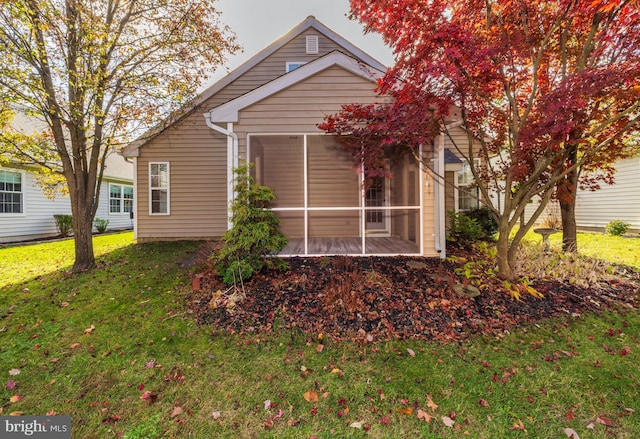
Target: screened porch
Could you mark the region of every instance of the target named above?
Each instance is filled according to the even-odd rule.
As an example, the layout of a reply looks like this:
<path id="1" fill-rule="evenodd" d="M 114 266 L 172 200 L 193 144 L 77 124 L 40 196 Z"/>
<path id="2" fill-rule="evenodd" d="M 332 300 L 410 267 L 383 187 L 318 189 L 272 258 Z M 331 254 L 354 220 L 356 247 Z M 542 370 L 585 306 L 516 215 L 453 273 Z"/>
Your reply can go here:
<path id="1" fill-rule="evenodd" d="M 252 172 L 257 183 L 271 187 L 278 198 L 271 206 L 281 221 L 281 231 L 289 237 L 289 245 L 281 252 L 281 256 L 360 255 L 418 255 L 422 253 L 421 200 L 421 172 L 418 162 L 410 155 L 397 158 L 388 157 L 387 166 L 393 178 L 377 178 L 364 189 L 361 171 L 354 169 L 352 158 L 340 148 L 332 137 L 321 135 L 287 134 L 269 135 L 250 135 L 248 142 L 248 158 L 254 165 Z"/>

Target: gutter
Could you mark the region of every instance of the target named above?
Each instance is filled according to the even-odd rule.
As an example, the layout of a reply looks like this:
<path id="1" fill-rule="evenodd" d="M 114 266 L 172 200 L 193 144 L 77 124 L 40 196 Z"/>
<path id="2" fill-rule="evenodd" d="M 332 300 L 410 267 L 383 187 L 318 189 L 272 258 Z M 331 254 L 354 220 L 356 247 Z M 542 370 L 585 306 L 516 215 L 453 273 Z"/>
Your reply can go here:
<path id="1" fill-rule="evenodd" d="M 239 143 L 237 134 L 233 130 L 233 123 L 229 122 L 226 129 L 218 125 L 212 121 L 210 113 L 204 113 L 206 125 L 217 132 L 227 136 L 227 176 L 228 180 L 227 193 L 228 206 L 229 208 L 235 196 L 235 190 L 233 182 L 234 178 L 234 171 L 238 166 L 238 157 Z M 232 214 L 231 209 L 228 209 L 228 229 L 231 229 L 232 225 Z"/>

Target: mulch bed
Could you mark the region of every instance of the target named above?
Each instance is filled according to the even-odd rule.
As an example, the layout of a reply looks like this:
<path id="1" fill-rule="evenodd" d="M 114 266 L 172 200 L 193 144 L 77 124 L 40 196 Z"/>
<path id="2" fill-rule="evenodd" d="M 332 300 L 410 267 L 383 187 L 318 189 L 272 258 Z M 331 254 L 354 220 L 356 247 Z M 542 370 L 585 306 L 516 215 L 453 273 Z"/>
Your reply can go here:
<path id="1" fill-rule="evenodd" d="M 349 339 L 367 342 L 402 338 L 456 341 L 478 334 L 500 337 L 519 326 L 554 317 L 574 318 L 589 312 L 600 312 L 603 308 L 637 309 L 640 303 L 639 274 L 627 269 L 625 277 L 586 289 L 552 280 L 533 281 L 532 286 L 545 297 L 539 299 L 525 293 L 517 301 L 510 295 L 501 281 L 494 277 L 483 279 L 479 286 L 480 295 L 470 298 L 467 290 L 460 292 L 460 286 L 470 286 L 470 280 L 454 271 L 462 265 L 448 260 L 400 257 L 323 257 L 319 258 L 289 258 L 290 269 L 285 272 L 265 272 L 234 288 L 224 285 L 211 266 L 193 276 L 193 291 L 188 297 L 188 306 L 200 324 L 210 326 L 213 330 L 239 333 L 293 328 L 338 339 Z M 454 249 L 450 252 L 471 261 L 476 256 L 461 249 Z"/>

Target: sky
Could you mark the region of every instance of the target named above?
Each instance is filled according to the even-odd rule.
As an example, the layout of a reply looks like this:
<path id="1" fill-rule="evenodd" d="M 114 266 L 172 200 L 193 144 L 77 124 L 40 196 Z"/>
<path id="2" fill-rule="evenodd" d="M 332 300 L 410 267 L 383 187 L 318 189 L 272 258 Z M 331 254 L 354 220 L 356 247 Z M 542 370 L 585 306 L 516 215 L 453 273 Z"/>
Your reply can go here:
<path id="1" fill-rule="evenodd" d="M 293 28 L 312 14 L 322 23 L 379 61 L 388 66 L 394 64 L 391 50 L 385 45 L 377 34 L 363 34 L 363 26 L 357 21 L 348 19 L 349 0 L 217 0 L 215 6 L 223 14 L 219 17 L 223 24 L 228 25 L 237 37 L 237 42 L 244 48 L 243 52 L 228 58 L 228 62 L 218 70 L 212 79 L 218 79 L 244 62 Z"/>

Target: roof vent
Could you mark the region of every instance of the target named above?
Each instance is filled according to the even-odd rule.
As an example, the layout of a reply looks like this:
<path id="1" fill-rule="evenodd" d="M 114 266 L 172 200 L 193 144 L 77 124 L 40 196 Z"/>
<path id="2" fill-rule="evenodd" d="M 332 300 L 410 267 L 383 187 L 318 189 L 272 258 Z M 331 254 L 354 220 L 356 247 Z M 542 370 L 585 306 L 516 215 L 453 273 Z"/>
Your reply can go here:
<path id="1" fill-rule="evenodd" d="M 306 36 L 306 53 L 309 54 L 318 54 L 319 50 L 318 37 L 317 35 L 308 35 L 310 36 Z"/>

